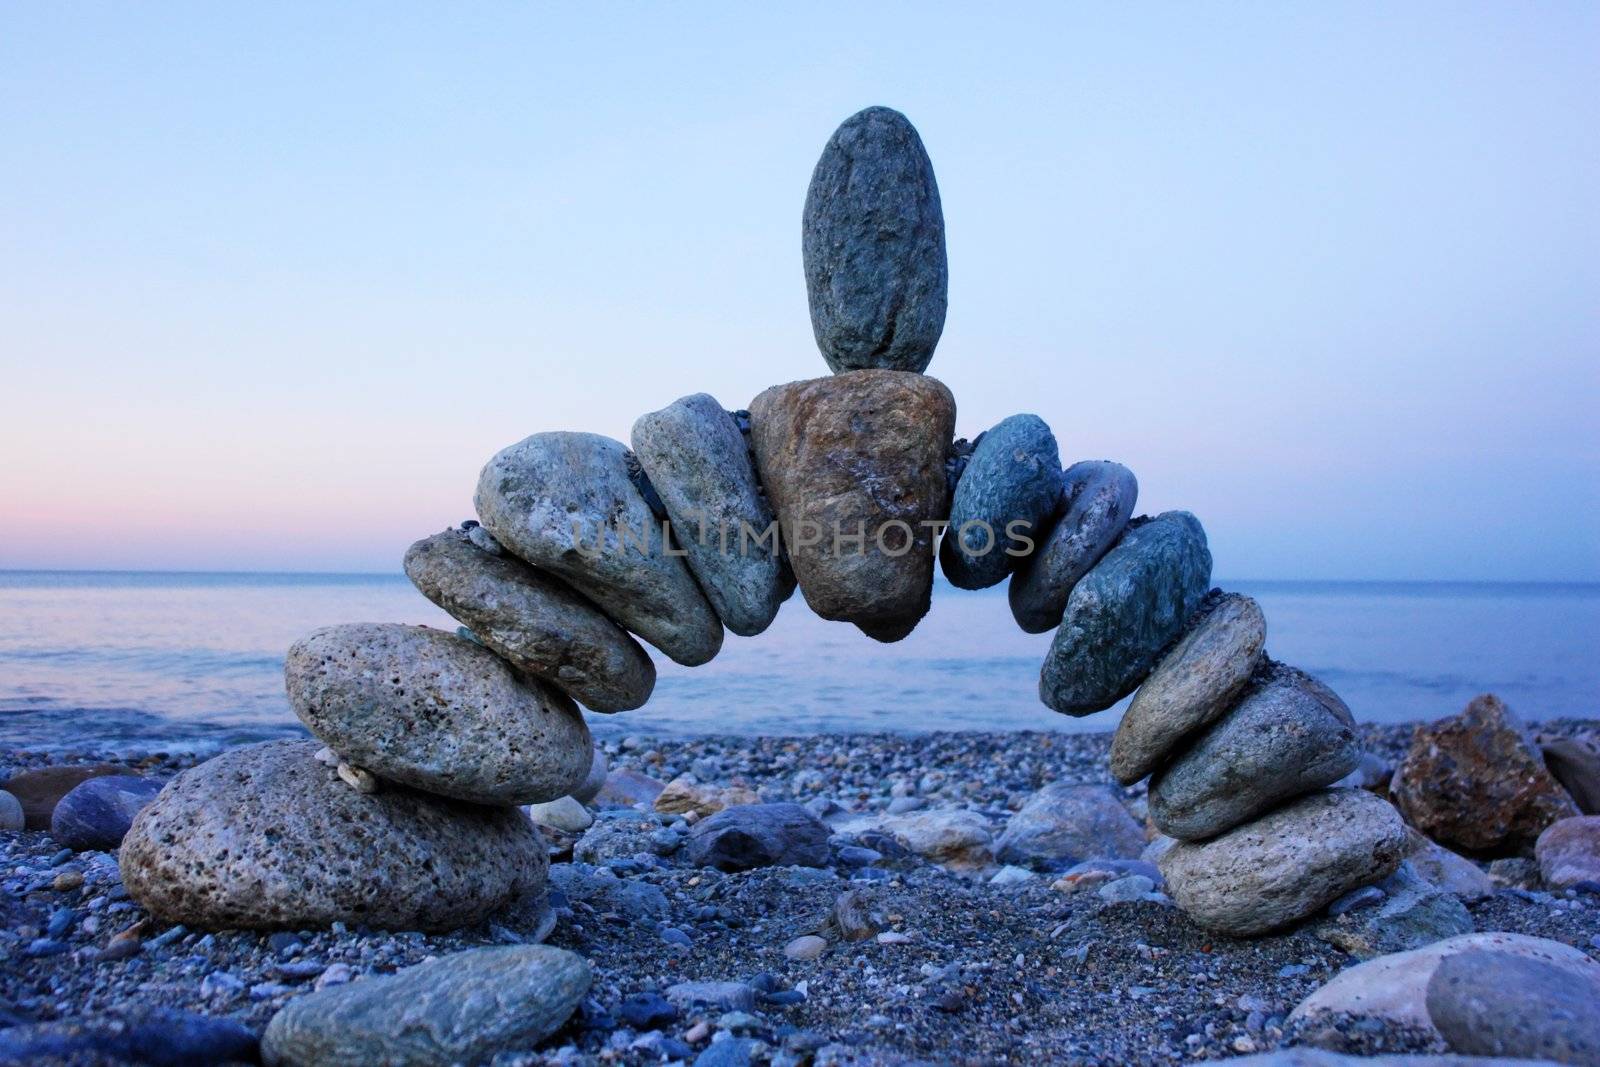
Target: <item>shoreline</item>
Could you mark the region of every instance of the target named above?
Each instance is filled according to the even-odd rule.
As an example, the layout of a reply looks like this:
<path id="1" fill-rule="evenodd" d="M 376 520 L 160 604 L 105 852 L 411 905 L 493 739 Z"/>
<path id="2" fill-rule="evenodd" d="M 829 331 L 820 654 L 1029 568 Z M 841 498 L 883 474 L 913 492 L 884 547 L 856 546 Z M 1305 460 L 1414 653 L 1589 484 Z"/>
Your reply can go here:
<path id="1" fill-rule="evenodd" d="M 690 866 L 651 843 L 675 818 L 615 808 L 599 811 L 572 863 L 572 839 L 553 834 L 550 893 L 471 928 L 443 935 L 373 931 L 193 932 L 151 921 L 122 891 L 113 853 L 62 854 L 42 831 L 0 834 L 5 964 L 0 965 L 0 1008 L 15 1021 L 44 1021 L 170 1007 L 231 1018 L 259 1032 L 275 1011 L 303 992 L 475 946 L 544 939 L 590 959 L 596 979 L 583 1008 L 537 1049 L 503 1063 L 645 1063 L 696 1056 L 718 1028 L 800 1063 L 990 1062 L 1175 1063 L 1308 1043 L 1360 1052 L 1426 1050 L 1425 1036 L 1354 1022 L 1309 1034 L 1285 1021 L 1292 1006 L 1355 959 L 1315 936 L 1316 920 L 1288 932 L 1242 942 L 1207 934 L 1160 898 L 1109 902 L 1092 889 L 1057 889 L 1050 874 L 997 884 L 888 848 L 866 867 L 762 868 L 736 875 Z M 747 784 L 763 801 L 828 799 L 857 812 L 878 812 L 912 797 L 933 808 L 963 807 L 999 826 L 1035 789 L 1054 781 L 1107 783 L 1108 733 L 958 732 L 758 737 L 628 738 L 603 742 L 613 769 L 630 768 L 661 781 L 686 773 L 712 784 Z M 1509 886 L 1469 906 L 1477 929 L 1520 932 L 1575 944 L 1600 961 L 1600 896 L 1544 893 Z M 833 945 L 817 959 L 793 960 L 783 952 L 790 940 L 826 924 L 841 894 L 852 892 L 887 937 Z M 637 1007 L 683 981 L 739 983 L 753 991 L 732 1006 L 665 1008 L 646 1018 Z M 1412 725 L 1366 725 L 1361 729 L 1366 750 L 1390 764 L 1409 741 Z M 144 774 L 166 775 L 194 761 L 190 756 L 153 754 L 127 762 Z M 1560 720 L 1528 724 L 1547 732 L 1596 735 L 1600 722 Z M 1144 783 L 1120 791 L 1136 816 L 1142 811 Z M 93 755 L 62 752 L 26 762 L 81 762 Z"/>

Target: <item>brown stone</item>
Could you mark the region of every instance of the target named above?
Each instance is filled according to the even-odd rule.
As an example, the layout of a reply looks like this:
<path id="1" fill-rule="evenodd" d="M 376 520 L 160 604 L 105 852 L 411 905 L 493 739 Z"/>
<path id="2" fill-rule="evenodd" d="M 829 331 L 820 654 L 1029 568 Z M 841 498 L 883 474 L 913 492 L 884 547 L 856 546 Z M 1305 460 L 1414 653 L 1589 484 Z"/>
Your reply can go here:
<path id="1" fill-rule="evenodd" d="M 1589 815 L 1562 819 L 1552 824 L 1541 833 L 1536 844 L 1536 856 L 1542 879 L 1549 887 L 1566 888 L 1583 882 L 1600 883 L 1600 816 Z"/>
<path id="2" fill-rule="evenodd" d="M 948 517 L 949 491 L 943 468 L 954 430 L 955 403 L 948 389 L 935 379 L 911 372 L 872 369 L 777 386 L 763 392 L 751 404 L 752 439 L 763 484 L 775 508 L 796 577 L 809 606 L 822 618 L 851 622 L 876 640 L 891 642 L 907 636 L 930 607 L 936 523 Z"/>
<path id="3" fill-rule="evenodd" d="M 653 807 L 657 813 L 683 815 L 693 813 L 700 817 L 708 816 L 729 807 L 760 803 L 760 797 L 746 785 L 736 784 L 724 787 L 696 782 L 693 778 L 681 776 L 672 780 L 655 798 Z"/>
<path id="4" fill-rule="evenodd" d="M 11 777 L 0 788 L 16 797 L 23 809 L 26 830 L 49 830 L 55 807 L 68 792 L 89 778 L 110 775 L 124 775 L 129 773 L 129 768 L 108 764 L 76 766 L 51 766 L 24 771 Z"/>
<path id="5" fill-rule="evenodd" d="M 1548 771 L 1539 752 L 1519 720 L 1499 698 L 1488 693 L 1473 699 L 1462 713 L 1431 724 L 1419 725 L 1391 783 L 1391 798 L 1408 821 L 1432 839 L 1460 851 L 1476 854 L 1529 854 L 1540 832 L 1556 820 L 1580 814 L 1572 799 Z"/>

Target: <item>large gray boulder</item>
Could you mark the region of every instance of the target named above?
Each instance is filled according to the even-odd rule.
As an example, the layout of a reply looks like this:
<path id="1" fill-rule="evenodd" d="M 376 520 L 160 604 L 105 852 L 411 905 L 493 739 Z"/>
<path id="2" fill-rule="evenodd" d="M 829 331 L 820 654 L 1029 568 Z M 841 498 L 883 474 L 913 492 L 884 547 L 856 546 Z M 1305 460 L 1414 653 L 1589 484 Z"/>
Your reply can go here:
<path id="1" fill-rule="evenodd" d="M 1124 466 L 1110 461 L 1085 461 L 1074 464 L 1063 472 L 1058 516 L 1030 555 L 1021 558 L 1007 591 L 1014 619 L 1025 632 L 1046 633 L 1060 624 L 1073 588 L 1115 543 L 1127 527 L 1137 499 L 1138 487 L 1134 474 Z"/>
<path id="2" fill-rule="evenodd" d="M 1009 417 L 979 437 L 954 492 L 948 528 L 940 543 L 940 565 L 947 579 L 961 589 L 982 589 L 997 584 L 1013 571 L 1025 551 L 1043 537 L 1060 499 L 1062 483 L 1057 444 L 1048 426 L 1036 415 L 1024 414 Z"/>
<path id="3" fill-rule="evenodd" d="M 1144 831 L 1111 789 L 1102 785 L 1059 782 L 1048 785 L 1036 792 L 1010 820 L 994 844 L 995 859 L 1000 863 L 1057 868 L 1087 859 L 1132 859 L 1138 857 L 1146 845 Z"/>
<path id="4" fill-rule="evenodd" d="M 589 963 L 576 953 L 546 945 L 513 945 L 476 948 L 433 959 L 390 975 L 373 977 L 299 996 L 274 1016 L 262 1037 L 262 1056 L 268 1067 L 318 1067 L 329 1064 L 383 1064 L 389 1067 L 428 1067 L 458 1063 L 486 1063 L 500 1053 L 527 1053 L 564 1023 L 591 987 L 592 975 Z"/>
<path id="5" fill-rule="evenodd" d="M 621 443 L 600 435 L 571 432 L 538 433 L 497 453 L 481 472 L 474 500 L 481 522 L 501 545 L 530 564 L 558 575 L 600 607 L 608 616 L 681 664 L 693 666 L 710 661 L 720 649 L 723 637 L 721 622 L 666 534 L 665 522 L 656 516 L 630 477 L 628 451 Z"/>
<path id="6" fill-rule="evenodd" d="M 640 417 L 632 428 L 632 447 L 667 511 L 676 540 L 685 552 L 688 565 L 726 628 L 744 637 L 764 632 L 794 588 L 794 580 L 773 540 L 763 538 L 776 517 L 760 486 L 745 438 L 732 418 L 713 397 L 703 393 L 685 397 L 660 410 Z"/>
<path id="7" fill-rule="evenodd" d="M 1249 681 L 1263 658 L 1266 630 L 1264 616 L 1254 599 L 1238 594 L 1226 594 L 1204 604 L 1203 612 L 1140 687 L 1116 729 L 1110 752 L 1110 770 L 1119 781 L 1128 785 L 1152 773 L 1185 737 L 1224 714 Z"/>
<path id="8" fill-rule="evenodd" d="M 1074 587 L 1063 619 L 1042 668 L 1039 690 L 1042 702 L 1056 711 L 1080 717 L 1109 707 L 1136 688 L 1150 672 L 1163 649 L 1179 635 L 1204 598 L 1209 587 L 1212 560 L 1200 522 L 1187 512 L 1169 512 L 1130 526 L 1119 543 Z"/>
<path id="9" fill-rule="evenodd" d="M 464 532 L 452 529 L 415 542 L 403 557 L 406 574 L 423 594 L 471 630 L 475 638 L 520 671 L 553 684 L 594 712 L 617 712 L 643 706 L 652 691 L 657 672 L 647 653 L 630 635 L 585 598 L 553 576 L 539 572 L 508 553 L 494 554 L 481 548 Z"/>
<path id="10" fill-rule="evenodd" d="M 1435 1027 L 1452 1050 L 1480 1055 L 1535 1057 L 1567 1064 L 1600 1065 L 1600 980 L 1578 981 L 1567 968 L 1524 955 L 1482 950 L 1468 950 L 1442 958 L 1426 989 L 1426 1007 Z"/>
<path id="11" fill-rule="evenodd" d="M 1360 746 L 1350 711 L 1336 695 L 1304 672 L 1267 660 L 1235 706 L 1193 740 L 1184 751 L 1152 777 L 1149 790 L 1149 815 L 1160 832 L 1182 840 L 1201 840 L 1231 828 L 1293 796 L 1334 783 L 1352 771 L 1360 762 Z"/>
<path id="12" fill-rule="evenodd" d="M 286 655 L 285 674 L 290 704 L 306 727 L 344 760 L 386 779 L 439 795 L 484 804 L 525 804 L 555 800 L 581 785 L 592 762 L 592 740 L 581 713 L 567 696 L 537 680 L 521 678 L 493 652 L 471 641 L 425 627 L 396 624 L 351 624 L 322 628 L 295 643 Z"/>
<path id="13" fill-rule="evenodd" d="M 471 805 L 394 786 L 369 794 L 355 790 L 314 757 L 320 745 L 312 740 L 283 740 L 241 747 L 224 753 L 177 776 L 135 820 L 118 854 L 123 881 L 130 895 L 159 920 L 208 929 L 324 927 L 336 921 L 402 930 L 448 930 L 478 922 L 514 899 L 542 889 L 548 864 L 544 842 L 518 808 Z"/>
<path id="14" fill-rule="evenodd" d="M 1257 936 L 1304 919 L 1352 889 L 1385 878 L 1400 865 L 1406 846 L 1405 825 L 1391 805 L 1363 789 L 1322 790 L 1296 799 L 1255 820 L 1201 843 L 1179 842 L 1163 852 L 1157 861 L 1173 899 L 1196 923 L 1212 931 L 1238 937 Z"/>
<path id="15" fill-rule="evenodd" d="M 804 206 L 802 241 L 803 264 L 814 335 L 826 362 L 835 373 L 861 369 L 925 370 L 943 330 L 947 299 L 947 267 L 942 210 L 932 166 L 916 130 L 902 114 L 885 107 L 871 107 L 845 120 L 828 141 L 814 170 Z"/>
<path id="16" fill-rule="evenodd" d="M 751 403 L 752 439 L 762 481 L 781 522 L 783 540 L 807 605 L 822 618 L 852 622 L 872 638 L 890 643 L 908 635 L 929 608 L 933 576 L 933 534 L 938 522 L 948 517 L 949 491 L 943 466 L 954 434 L 955 402 L 946 386 L 924 375 L 888 370 L 864 370 L 772 387 Z"/>

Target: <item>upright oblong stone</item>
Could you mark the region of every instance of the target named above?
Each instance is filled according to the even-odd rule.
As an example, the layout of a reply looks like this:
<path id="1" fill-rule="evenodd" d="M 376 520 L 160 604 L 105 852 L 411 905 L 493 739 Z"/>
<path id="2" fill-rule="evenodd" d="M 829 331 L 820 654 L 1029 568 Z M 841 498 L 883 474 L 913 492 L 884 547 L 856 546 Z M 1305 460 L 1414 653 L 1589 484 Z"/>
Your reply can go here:
<path id="1" fill-rule="evenodd" d="M 1009 603 L 1018 625 L 1028 633 L 1044 633 L 1060 624 L 1074 585 L 1097 563 L 1123 533 L 1132 514 L 1138 495 L 1137 479 L 1129 469 L 1111 461 L 1085 461 L 1074 464 L 1063 473 L 1059 517 L 1030 556 L 1022 557 L 1008 589 Z"/>
<path id="2" fill-rule="evenodd" d="M 1181 741 L 1197 729 L 1221 717 L 1250 680 L 1263 657 L 1266 632 L 1265 618 L 1256 602 L 1245 595 L 1230 593 L 1207 599 L 1199 615 L 1139 689 L 1116 729 L 1110 752 L 1110 769 L 1118 781 L 1128 785 L 1151 773 Z"/>
<path id="3" fill-rule="evenodd" d="M 861 369 L 925 370 L 943 330 L 947 299 L 947 267 L 942 210 L 932 166 L 916 130 L 904 115 L 885 107 L 869 107 L 846 120 L 830 138 L 814 170 L 804 206 L 802 254 L 814 334 L 826 362 L 835 373 Z"/>
<path id="4" fill-rule="evenodd" d="M 470 804 L 392 786 L 369 794 L 356 791 L 315 758 L 318 741 L 284 740 L 235 748 L 178 775 L 136 818 L 119 851 L 119 866 L 129 894 L 159 920 L 208 929 L 321 927 L 337 921 L 400 930 L 448 930 L 478 922 L 516 898 L 543 889 L 548 865 L 545 843 L 518 808 Z"/>
<path id="5" fill-rule="evenodd" d="M 772 508 L 761 490 L 744 435 L 728 412 L 710 395 L 701 393 L 683 398 L 661 410 L 639 417 L 632 430 L 633 450 L 666 509 L 677 541 L 687 553 L 686 562 L 726 628 L 744 637 L 764 632 L 795 585 L 775 544 L 763 538 L 774 519 Z"/>
<path id="6" fill-rule="evenodd" d="M 321 628 L 292 645 L 286 657 L 285 674 L 290 703 L 305 726 L 344 760 L 386 779 L 439 795 L 482 804 L 542 803 L 566 795 L 583 782 L 592 761 L 592 740 L 580 712 L 566 695 L 536 680 L 519 678 L 505 662 L 484 647 L 438 630 L 399 624 L 356 624 Z"/>
<path id="7" fill-rule="evenodd" d="M 953 494 L 949 528 L 940 543 L 939 558 L 945 578 L 961 589 L 983 589 L 1001 582 L 1024 556 L 1011 554 L 1037 544 L 1058 504 L 1063 484 L 1057 444 L 1047 424 L 1036 415 L 1022 414 L 1009 417 L 984 434 L 976 444 Z"/>
<path id="8" fill-rule="evenodd" d="M 1111 706 L 1141 684 L 1160 654 L 1179 634 L 1208 591 L 1212 560 L 1200 522 L 1188 512 L 1168 512 L 1130 526 L 1120 542 L 1075 586 L 1041 672 L 1040 697 L 1047 707 L 1079 717 Z"/>
<path id="9" fill-rule="evenodd" d="M 929 608 L 933 571 L 933 532 L 948 513 L 949 492 L 943 466 L 953 435 L 956 403 L 945 385 L 919 374 L 887 370 L 865 370 L 772 387 L 751 402 L 752 437 L 760 475 L 778 515 L 784 541 L 801 590 L 812 610 L 824 618 L 851 622 L 877 641 L 896 641 L 908 635 Z"/>
<path id="10" fill-rule="evenodd" d="M 648 655 L 629 634 L 571 588 L 507 554 L 495 555 L 476 546 L 466 533 L 452 529 L 415 542 L 404 556 L 404 572 L 424 595 L 468 628 L 476 639 L 520 671 L 553 684 L 593 711 L 609 713 L 637 708 L 647 701 L 656 679 L 655 667 Z"/>
<path id="11" fill-rule="evenodd" d="M 570 432 L 537 433 L 495 455 L 482 470 L 474 500 L 480 520 L 500 544 L 528 563 L 558 575 L 598 605 L 610 617 L 681 664 L 693 666 L 710 661 L 722 645 L 722 625 L 648 503 L 630 478 L 627 449 L 619 442 L 597 434 Z"/>
<path id="12" fill-rule="evenodd" d="M 1219 834 L 1293 796 L 1335 783 L 1359 765 L 1360 747 L 1350 711 L 1332 691 L 1301 671 L 1270 661 L 1264 664 L 1235 706 L 1193 740 L 1189 747 L 1154 775 L 1149 788 L 1149 815 L 1160 832 L 1182 840 L 1199 840 Z"/>

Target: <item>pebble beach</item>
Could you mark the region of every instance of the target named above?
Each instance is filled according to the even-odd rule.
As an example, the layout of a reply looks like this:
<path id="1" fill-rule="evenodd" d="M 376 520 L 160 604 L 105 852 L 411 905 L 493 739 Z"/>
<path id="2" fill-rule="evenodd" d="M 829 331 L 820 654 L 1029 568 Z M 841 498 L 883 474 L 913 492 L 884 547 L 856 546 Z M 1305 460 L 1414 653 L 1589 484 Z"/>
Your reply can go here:
<path id="1" fill-rule="evenodd" d="M 681 841 L 688 819 L 640 807 L 604 807 L 582 832 L 544 831 L 552 861 L 548 891 L 473 926 L 445 934 L 394 933 L 347 925 L 307 931 L 193 931 L 151 919 L 121 885 L 115 851 L 63 851 L 46 831 L 0 834 L 0 904 L 5 910 L 0 1022 L 14 1027 L 139 1016 L 153 1009 L 179 1009 L 255 1037 L 279 1010 L 306 993 L 387 974 L 468 948 L 540 942 L 577 952 L 593 966 L 593 983 L 565 1024 L 535 1047 L 506 1049 L 495 1063 L 1171 1063 L 1226 1058 L 1301 1044 L 1356 1053 L 1441 1051 L 1437 1034 L 1362 1018 L 1289 1019 L 1295 1005 L 1358 959 L 1318 934 L 1319 922 L 1249 941 L 1216 936 L 1195 925 L 1160 892 L 1159 875 L 1129 887 L 1121 870 L 1075 878 L 991 862 L 971 868 L 901 849 L 884 833 L 836 831 L 820 866 L 767 866 L 731 873 L 692 863 Z M 990 825 L 996 837 L 1035 791 L 1054 782 L 1105 784 L 1110 735 L 1020 732 L 682 740 L 630 736 L 603 746 L 613 780 L 667 782 L 685 775 L 716 788 L 749 789 L 762 802 L 799 802 L 847 827 L 852 817 L 960 809 Z M 1600 896 L 1586 889 L 1548 890 L 1523 866 L 1500 864 L 1488 894 L 1467 904 L 1473 927 L 1561 941 L 1600 961 Z M 1406 727 L 1365 727 L 1361 739 L 1374 764 L 1393 766 L 1412 734 Z M 120 756 L 135 774 L 162 777 L 181 770 L 193 756 Z M 98 762 L 103 753 L 29 753 L 7 776 L 34 766 Z M 1543 723 L 1546 734 L 1593 736 L 1592 722 Z M 1117 791 L 1130 813 L 1143 811 L 1143 785 Z M 59 1062 L 100 1062 L 66 1045 Z"/>

